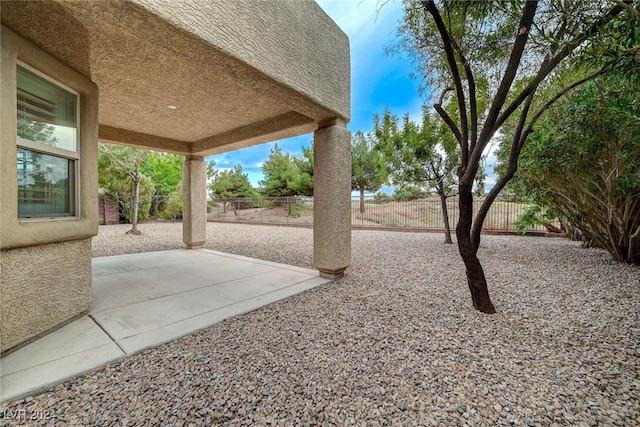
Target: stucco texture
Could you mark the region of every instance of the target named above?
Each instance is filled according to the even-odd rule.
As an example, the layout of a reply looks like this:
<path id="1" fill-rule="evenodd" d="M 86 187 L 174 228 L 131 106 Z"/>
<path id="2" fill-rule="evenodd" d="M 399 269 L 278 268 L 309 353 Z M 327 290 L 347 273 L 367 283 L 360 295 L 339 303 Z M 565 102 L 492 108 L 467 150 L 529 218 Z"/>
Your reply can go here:
<path id="1" fill-rule="evenodd" d="M 183 188 L 188 189 L 183 194 L 183 240 L 187 247 L 193 249 L 202 247 L 206 239 L 207 207 L 206 202 L 207 198 L 206 175 L 206 164 L 203 157 L 193 157 L 185 159 L 183 166 Z"/>
<path id="2" fill-rule="evenodd" d="M 83 74 L 97 84 L 100 92 L 99 135 L 102 140 L 188 155 L 204 156 L 314 131 L 323 121 L 337 117 L 348 122 L 350 115 L 350 63 L 348 38 L 315 2 L 306 0 L 234 1 L 187 0 L 115 0 L 110 2 L 68 1 L 36 2 L 32 1 L 3 3 L 1 18 L 4 25 Z"/>
<path id="3" fill-rule="evenodd" d="M 334 278 L 342 275 L 351 262 L 351 156 L 350 133 L 342 123 L 316 130 L 314 137 L 314 265 L 323 277 Z"/>
<path id="4" fill-rule="evenodd" d="M 313 0 L 281 0 L 259 1 L 251 0 L 182 2 L 180 8 L 175 7 L 175 0 L 132 0 L 176 26 L 196 35 L 286 85 L 297 90 L 322 105 L 332 109 L 340 116 L 346 118 L 350 117 L 350 70 L 348 38 Z"/>
<path id="5" fill-rule="evenodd" d="M 17 345 L 32 337 L 37 336 L 80 314 L 89 310 L 92 298 L 91 281 L 91 239 L 66 242 L 2 251 L 0 255 L 0 351 L 4 351 Z"/>
<path id="6" fill-rule="evenodd" d="M 98 230 L 98 183 L 97 174 L 98 142 L 98 92 L 95 85 L 79 73 L 2 26 L 1 49 L 2 60 L 0 64 L 2 76 L 0 80 L 0 94 L 1 98 L 0 113 L 2 124 L 0 128 L 0 216 L 0 248 L 3 250 L 61 241 L 68 241 L 86 238 L 96 235 Z M 77 91 L 80 97 L 79 140 L 79 167 L 77 216 L 71 219 L 41 220 L 22 220 L 18 219 L 17 192 L 16 97 L 16 66 L 18 60 L 44 73 L 53 79 Z"/>

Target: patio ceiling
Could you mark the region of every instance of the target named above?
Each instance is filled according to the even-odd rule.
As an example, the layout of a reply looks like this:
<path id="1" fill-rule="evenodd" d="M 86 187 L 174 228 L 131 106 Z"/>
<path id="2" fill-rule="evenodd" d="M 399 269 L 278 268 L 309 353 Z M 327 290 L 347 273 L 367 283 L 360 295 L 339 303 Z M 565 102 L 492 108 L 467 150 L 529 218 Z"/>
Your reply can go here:
<path id="1" fill-rule="evenodd" d="M 347 38 L 313 1 L 187 1 L 133 0 L 135 1 L 82 2 L 2 2 L 1 15 L 3 24 L 90 78 L 99 88 L 99 136 L 101 140 L 182 154 L 204 156 L 310 132 L 337 119 L 348 121 L 350 113 L 349 50 Z"/>

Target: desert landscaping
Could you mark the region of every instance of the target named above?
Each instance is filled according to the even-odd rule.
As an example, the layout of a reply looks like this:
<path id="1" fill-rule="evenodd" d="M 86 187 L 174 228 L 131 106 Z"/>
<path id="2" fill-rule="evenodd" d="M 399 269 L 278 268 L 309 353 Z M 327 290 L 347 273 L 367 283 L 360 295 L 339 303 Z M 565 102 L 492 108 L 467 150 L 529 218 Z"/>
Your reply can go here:
<path id="1" fill-rule="evenodd" d="M 7 409 L 31 411 L 47 407 L 55 410 L 56 419 L 33 425 L 159 425 L 163 422 L 173 425 L 417 425 L 626 426 L 640 424 L 640 356 L 637 343 L 640 271 L 634 266 L 611 263 L 605 250 L 585 249 L 567 239 L 512 236 L 484 236 L 479 252 L 498 313 L 486 316 L 473 309 L 465 283 L 464 268 L 455 245 L 444 245 L 439 234 L 357 230 L 353 232 L 353 263 L 343 278 L 253 312 L 220 323 L 202 331 L 111 364 L 41 394 L 12 403 Z M 305 267 L 312 267 L 312 229 L 305 228 L 209 223 L 207 248 Z M 94 257 L 181 248 L 181 224 L 143 223 L 143 236 L 125 235 L 128 225 L 102 226 L 92 245 Z"/>

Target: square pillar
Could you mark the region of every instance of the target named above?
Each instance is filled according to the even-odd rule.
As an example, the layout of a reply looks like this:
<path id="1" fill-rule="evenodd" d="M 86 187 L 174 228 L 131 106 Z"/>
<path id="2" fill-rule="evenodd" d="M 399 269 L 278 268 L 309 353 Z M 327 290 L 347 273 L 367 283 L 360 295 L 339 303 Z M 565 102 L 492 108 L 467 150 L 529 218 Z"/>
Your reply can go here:
<path id="1" fill-rule="evenodd" d="M 184 161 L 182 174 L 183 180 L 183 241 L 188 249 L 194 249 L 201 248 L 204 244 L 206 240 L 207 206 L 206 205 L 207 200 L 206 177 L 206 164 L 203 157 L 197 156 L 186 156 Z"/>
<path id="2" fill-rule="evenodd" d="M 343 122 L 339 122 L 316 130 L 314 136 L 314 265 L 319 271 L 321 276 L 333 279 L 342 276 L 351 261 L 351 135 Z"/>

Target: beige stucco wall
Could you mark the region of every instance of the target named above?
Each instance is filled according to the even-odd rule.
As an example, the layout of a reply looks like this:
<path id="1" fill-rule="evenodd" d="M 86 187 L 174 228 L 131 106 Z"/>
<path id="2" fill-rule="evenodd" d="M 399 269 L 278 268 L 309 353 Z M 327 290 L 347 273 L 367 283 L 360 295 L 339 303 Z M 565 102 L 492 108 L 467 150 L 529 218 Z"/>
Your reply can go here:
<path id="1" fill-rule="evenodd" d="M 91 279 L 91 239 L 57 243 L 1 251 L 0 292 L 0 351 L 5 351 L 31 338 L 46 332 L 64 322 L 89 310 L 92 298 Z"/>
<path id="2" fill-rule="evenodd" d="M 186 157 L 183 166 L 182 176 L 183 190 L 183 240 L 187 248 L 192 249 L 201 248 L 204 244 L 206 240 L 207 206 L 206 202 L 207 196 L 207 189 L 206 164 L 203 157 L 195 156 Z"/>
<path id="3" fill-rule="evenodd" d="M 351 146 L 350 141 L 351 135 L 343 122 L 337 121 L 337 123 L 317 130 L 314 134 L 314 228 L 314 265 L 320 272 L 321 276 L 334 279 L 341 276 L 351 263 Z"/>
<path id="4" fill-rule="evenodd" d="M 96 86 L 82 75 L 2 26 L 1 40 L 0 119 L 0 286 L 0 349 L 4 351 L 87 311 L 91 302 L 91 237 L 97 234 L 98 224 L 97 197 L 98 193 L 97 176 L 98 94 Z M 49 220 L 19 220 L 17 209 L 16 81 L 16 60 L 25 63 L 78 92 L 80 96 L 80 150 L 79 207 L 78 218 Z"/>
<path id="5" fill-rule="evenodd" d="M 100 90 L 100 136 L 102 140 L 187 155 L 205 156 L 311 132 L 337 117 L 347 122 L 350 117 L 350 63 L 348 38 L 313 0 L 226 1 L 214 0 L 114 0 L 110 1 L 30 1 L 0 2 L 2 24 L 80 72 L 97 84 Z"/>
<path id="6" fill-rule="evenodd" d="M 0 249 L 5 249 L 87 238 L 97 234 L 98 226 L 98 180 L 97 173 L 98 139 L 98 89 L 92 82 L 77 72 L 2 26 L 1 43 L 0 116 L 2 124 L 0 131 L 0 218 Z M 17 190 L 16 101 L 16 63 L 18 59 L 65 85 L 77 91 L 80 95 L 80 180 L 80 202 L 78 219 L 70 219 L 19 221 L 17 211 Z"/>
<path id="7" fill-rule="evenodd" d="M 312 0 L 272 0 L 268 1 L 242 0 L 225 1 L 193 0 L 180 3 L 180 7 L 176 7 L 175 0 L 131 0 L 176 26 L 196 35 L 222 50 L 261 71 L 273 79 L 294 89 L 337 113 L 336 115 L 348 120 L 350 116 L 350 51 L 348 38 L 329 16 Z"/>

